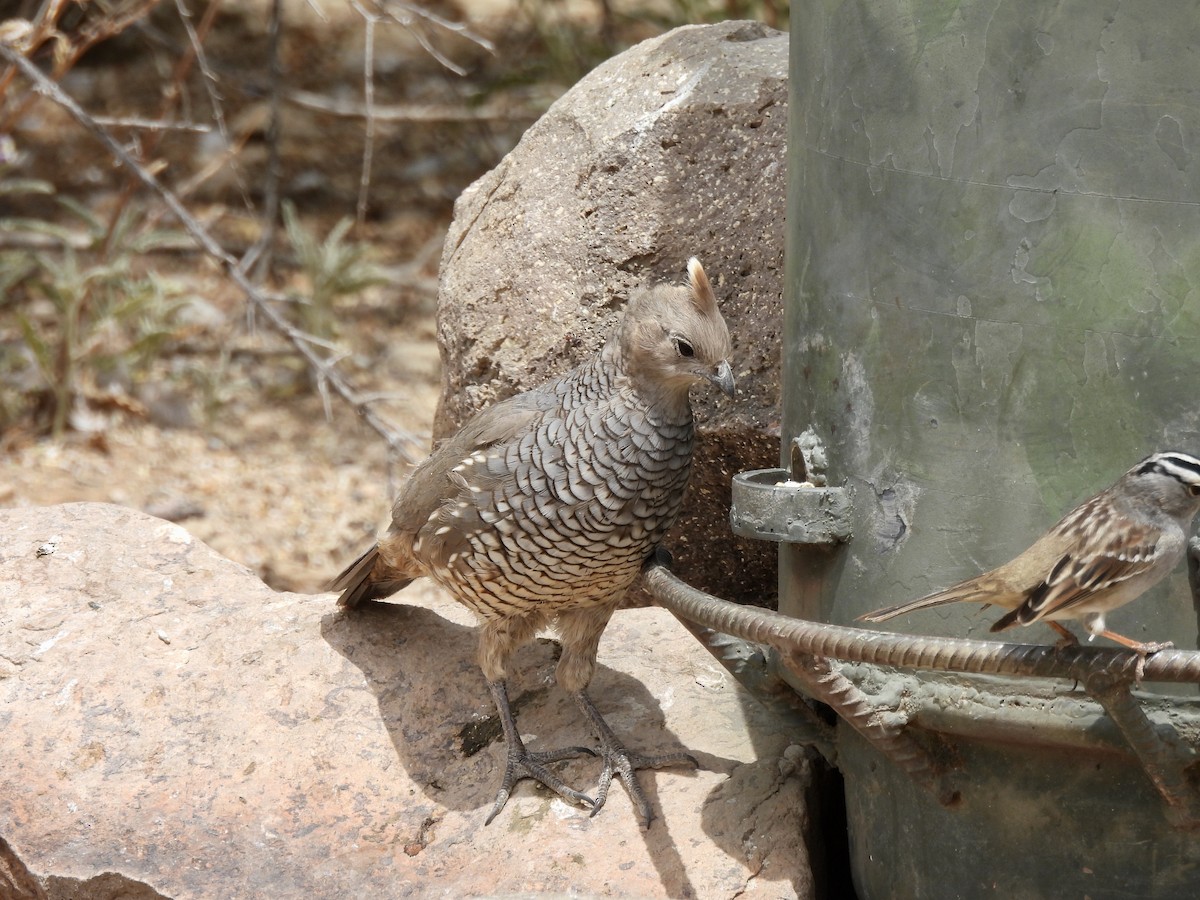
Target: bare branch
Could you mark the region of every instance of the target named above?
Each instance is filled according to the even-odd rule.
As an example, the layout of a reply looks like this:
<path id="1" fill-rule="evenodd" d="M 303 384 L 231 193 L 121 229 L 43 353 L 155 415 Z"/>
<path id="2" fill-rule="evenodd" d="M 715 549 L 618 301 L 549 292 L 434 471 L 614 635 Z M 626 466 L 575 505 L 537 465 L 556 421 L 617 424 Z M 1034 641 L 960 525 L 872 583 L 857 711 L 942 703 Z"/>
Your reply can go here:
<path id="1" fill-rule="evenodd" d="M 294 105 L 343 118 L 361 118 L 372 117 L 378 122 L 450 122 L 535 120 L 541 115 L 541 111 L 528 107 L 508 108 L 497 105 L 491 105 L 472 108 L 462 105 L 436 104 L 420 104 L 374 105 L 368 110 L 366 104 L 339 100 L 335 101 L 321 95 L 301 90 L 293 90 L 285 93 L 285 99 Z"/>
<path id="2" fill-rule="evenodd" d="M 96 122 L 105 127 L 128 128 L 153 131 L 175 131 L 204 134 L 211 133 L 213 128 L 206 124 L 187 122 L 177 122 L 162 120 L 152 120 L 135 117 L 114 117 L 96 116 Z"/>
<path id="3" fill-rule="evenodd" d="M 365 222 L 368 203 L 375 134 L 374 99 L 374 59 L 375 27 L 378 18 L 364 10 L 358 3 L 351 0 L 351 6 L 364 18 L 364 97 L 366 113 L 366 125 L 364 142 L 363 157 L 357 206 L 357 224 L 361 228 Z"/>
<path id="4" fill-rule="evenodd" d="M 282 28 L 282 0 L 272 0 L 268 31 L 269 91 L 269 119 L 265 137 L 268 150 L 267 164 L 263 184 L 264 207 L 262 213 L 263 230 L 259 239 L 247 252 L 242 262 L 242 267 L 247 270 L 254 269 L 256 281 L 261 281 L 269 268 L 272 244 L 276 233 L 279 211 L 279 184 L 281 177 L 280 141 L 282 129 L 281 98 L 283 75 L 280 54 L 280 43 Z"/>
<path id="5" fill-rule="evenodd" d="M 192 54 L 200 70 L 218 132 L 227 146 L 231 142 L 223 107 L 222 98 L 218 89 L 219 79 L 211 67 L 203 47 L 203 37 L 209 33 L 221 4 L 221 0 L 213 0 L 207 7 L 198 30 L 193 24 L 191 13 L 184 0 L 176 0 L 176 9 L 187 34 Z M 251 207 L 242 172 L 235 156 L 230 159 L 235 182 L 247 208 Z"/>
<path id="6" fill-rule="evenodd" d="M 430 24 L 474 43 L 495 54 L 494 43 L 473 32 L 465 23 L 453 22 L 427 10 L 419 5 L 398 0 L 370 0 L 380 21 L 390 20 L 406 28 L 426 52 L 443 66 L 459 76 L 464 76 L 468 72 L 434 46 L 425 33 L 425 23 Z"/>
<path id="7" fill-rule="evenodd" d="M 491 53 L 495 54 L 496 50 L 494 43 L 488 39 L 472 31 L 465 23 L 453 22 L 430 11 L 419 5 L 399 0 L 381 0 L 381 4 L 400 24 L 408 24 L 399 16 L 390 12 L 389 8 L 402 10 L 401 14 L 423 19 L 445 30 L 455 34 L 477 45 Z"/>

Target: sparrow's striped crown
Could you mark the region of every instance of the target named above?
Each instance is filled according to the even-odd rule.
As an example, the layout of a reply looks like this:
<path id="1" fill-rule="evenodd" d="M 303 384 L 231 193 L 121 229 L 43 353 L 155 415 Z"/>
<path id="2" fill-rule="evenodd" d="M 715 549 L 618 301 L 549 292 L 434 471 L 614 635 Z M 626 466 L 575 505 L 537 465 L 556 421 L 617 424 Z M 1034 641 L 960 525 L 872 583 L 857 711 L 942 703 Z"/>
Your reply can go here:
<path id="1" fill-rule="evenodd" d="M 1170 477 L 1181 483 L 1193 496 L 1200 495 L 1200 459 L 1189 454 L 1177 451 L 1170 451 L 1153 454 L 1134 467 L 1133 474 L 1140 475 L 1158 474 Z"/>

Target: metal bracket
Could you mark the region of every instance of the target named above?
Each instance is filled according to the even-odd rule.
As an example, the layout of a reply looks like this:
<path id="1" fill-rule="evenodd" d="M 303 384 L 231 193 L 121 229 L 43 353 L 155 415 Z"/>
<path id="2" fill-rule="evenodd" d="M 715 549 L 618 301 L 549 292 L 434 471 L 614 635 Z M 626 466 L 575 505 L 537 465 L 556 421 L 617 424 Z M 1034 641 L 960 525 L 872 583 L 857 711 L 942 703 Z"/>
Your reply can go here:
<path id="1" fill-rule="evenodd" d="M 737 474 L 733 477 L 730 519 L 733 532 L 740 536 L 766 540 L 814 545 L 833 545 L 844 542 L 851 537 L 851 496 L 845 487 L 828 487 L 825 474 L 826 452 L 814 431 L 810 428 L 791 442 L 791 471 L 780 468 L 753 470 Z"/>

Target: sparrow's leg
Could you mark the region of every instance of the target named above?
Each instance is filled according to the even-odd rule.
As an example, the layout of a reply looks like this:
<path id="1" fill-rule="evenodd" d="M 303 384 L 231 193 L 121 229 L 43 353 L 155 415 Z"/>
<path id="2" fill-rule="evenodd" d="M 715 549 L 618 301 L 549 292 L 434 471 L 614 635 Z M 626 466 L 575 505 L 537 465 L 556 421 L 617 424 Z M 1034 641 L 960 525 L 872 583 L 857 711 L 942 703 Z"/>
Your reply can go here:
<path id="1" fill-rule="evenodd" d="M 1144 673 L 1145 662 L 1148 656 L 1173 647 L 1172 642 L 1142 642 L 1125 636 L 1107 629 L 1105 625 L 1103 613 L 1092 613 L 1084 618 L 1085 627 L 1089 633 L 1089 641 L 1097 637 L 1104 637 L 1135 652 L 1138 656 L 1138 661 L 1135 672 L 1135 682 L 1140 683 Z"/>
<path id="2" fill-rule="evenodd" d="M 1134 680 L 1136 684 L 1140 684 L 1143 678 L 1146 659 L 1152 654 L 1174 647 L 1172 642 L 1141 642 L 1106 629 L 1097 634 L 1130 649 L 1138 655 L 1138 661 L 1136 666 Z"/>
<path id="3" fill-rule="evenodd" d="M 1060 637 L 1055 646 L 1061 649 L 1066 647 L 1075 646 L 1079 644 L 1078 638 L 1064 626 L 1057 622 L 1044 620 L 1047 626 L 1051 628 L 1058 633 Z"/>

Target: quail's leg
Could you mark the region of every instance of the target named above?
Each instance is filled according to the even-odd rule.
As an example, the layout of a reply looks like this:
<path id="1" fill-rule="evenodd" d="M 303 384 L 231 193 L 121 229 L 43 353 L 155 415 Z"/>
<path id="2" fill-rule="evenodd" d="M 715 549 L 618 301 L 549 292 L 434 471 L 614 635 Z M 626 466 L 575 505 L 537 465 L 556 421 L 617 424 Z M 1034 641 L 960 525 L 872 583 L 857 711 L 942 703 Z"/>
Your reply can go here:
<path id="1" fill-rule="evenodd" d="M 559 616 L 558 629 L 562 639 L 563 651 L 557 670 L 557 681 L 574 699 L 600 737 L 600 754 L 604 760 L 604 768 L 600 777 L 597 796 L 593 806 L 593 816 L 604 804 L 613 776 L 621 775 L 643 826 L 648 827 L 653 818 L 651 807 L 634 774 L 638 768 L 657 768 L 680 764 L 697 765 L 694 758 L 682 752 L 650 756 L 631 752 L 623 745 L 595 707 L 585 691 L 594 671 L 599 641 L 615 606 L 615 601 L 611 604 L 573 610 Z"/>
<path id="2" fill-rule="evenodd" d="M 505 682 L 501 680 L 487 682 L 498 710 L 505 738 L 507 755 L 505 773 L 493 807 L 484 824 L 489 824 L 504 807 L 516 783 L 525 778 L 532 778 L 554 791 L 566 800 L 594 808 L 596 804 L 590 797 L 569 787 L 544 765 L 564 759 L 596 755 L 591 749 L 584 747 L 570 747 L 549 751 L 530 751 L 526 749 L 517 729 L 509 703 Z"/>
<path id="3" fill-rule="evenodd" d="M 596 798 L 593 804 L 592 815 L 596 814 L 604 804 L 614 775 L 619 775 L 624 782 L 642 825 L 648 828 L 654 817 L 651 806 L 635 774 L 636 770 L 647 768 L 662 768 L 675 765 L 697 766 L 697 760 L 685 751 L 652 755 L 641 754 L 628 750 L 608 725 L 585 692 L 581 690 L 571 694 L 600 737 L 600 755 L 604 761 L 604 767 L 600 775 Z"/>

